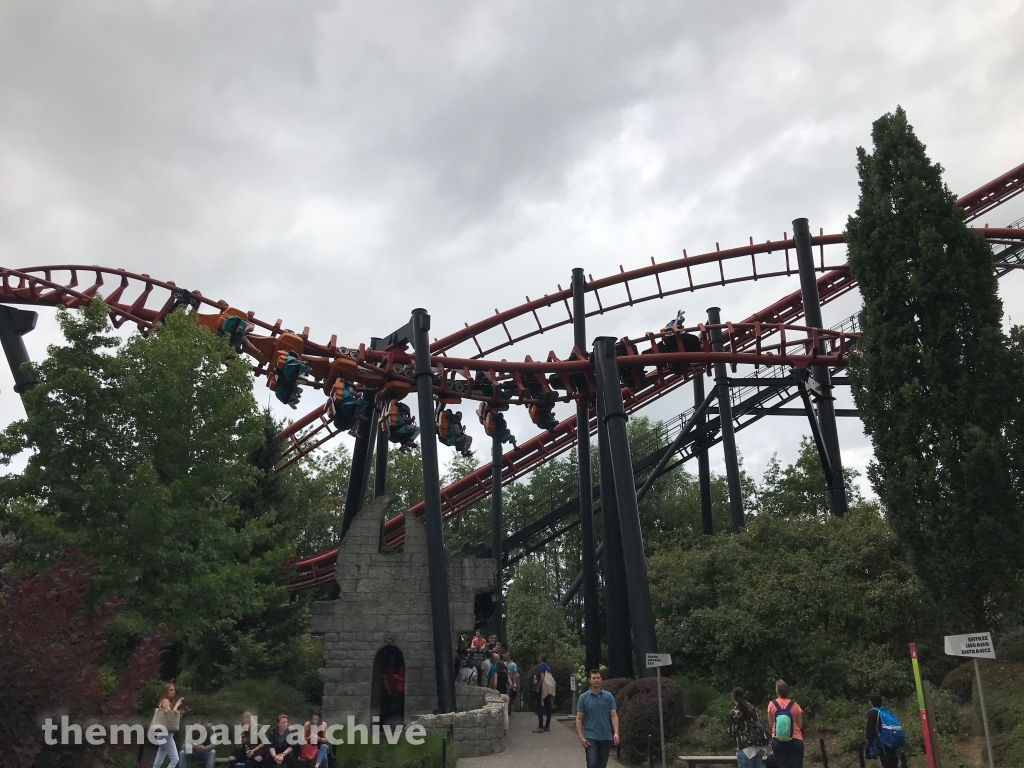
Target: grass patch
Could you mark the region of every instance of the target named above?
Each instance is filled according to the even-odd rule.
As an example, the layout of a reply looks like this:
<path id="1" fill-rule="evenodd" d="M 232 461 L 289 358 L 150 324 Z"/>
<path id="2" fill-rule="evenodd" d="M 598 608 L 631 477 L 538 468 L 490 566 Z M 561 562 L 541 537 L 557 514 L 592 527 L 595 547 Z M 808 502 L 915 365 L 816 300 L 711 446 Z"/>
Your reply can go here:
<path id="1" fill-rule="evenodd" d="M 448 744 L 446 765 L 442 766 L 442 743 L 444 737 L 438 734 L 427 735 L 422 745 L 413 745 L 408 743 L 403 736 L 398 744 L 394 745 L 351 744 L 337 745 L 335 754 L 337 768 L 455 768 L 457 758 L 455 744 Z"/>

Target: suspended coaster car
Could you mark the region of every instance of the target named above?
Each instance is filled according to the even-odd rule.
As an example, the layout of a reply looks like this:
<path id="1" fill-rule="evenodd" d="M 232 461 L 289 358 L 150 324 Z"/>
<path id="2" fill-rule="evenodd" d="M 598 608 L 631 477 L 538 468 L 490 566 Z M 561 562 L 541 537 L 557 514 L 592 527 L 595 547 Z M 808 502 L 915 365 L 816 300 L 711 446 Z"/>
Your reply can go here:
<path id="1" fill-rule="evenodd" d="M 443 409 L 443 403 L 439 403 L 437 421 L 436 421 L 438 440 L 444 445 L 455 448 L 464 456 L 471 456 L 472 437 L 466 434 L 461 412 L 454 412 L 450 409 Z"/>
<path id="2" fill-rule="evenodd" d="M 338 377 L 334 382 L 330 398 L 328 402 L 328 413 L 335 427 L 340 430 L 358 431 L 358 424 L 368 420 L 370 405 L 369 401 L 358 393 L 355 384 Z"/>
<path id="3" fill-rule="evenodd" d="M 484 426 L 486 434 L 494 440 L 500 443 L 510 443 L 516 448 L 516 440 L 509 429 L 502 411 L 507 410 L 507 405 L 497 406 L 482 401 L 476 412 L 480 423 Z"/>
<path id="4" fill-rule="evenodd" d="M 387 437 L 389 441 L 398 445 L 401 450 L 411 450 L 420 432 L 419 428 L 415 425 L 415 419 L 408 405 L 396 399 L 387 400 L 387 406 L 382 410 L 380 424 L 381 430 Z"/>

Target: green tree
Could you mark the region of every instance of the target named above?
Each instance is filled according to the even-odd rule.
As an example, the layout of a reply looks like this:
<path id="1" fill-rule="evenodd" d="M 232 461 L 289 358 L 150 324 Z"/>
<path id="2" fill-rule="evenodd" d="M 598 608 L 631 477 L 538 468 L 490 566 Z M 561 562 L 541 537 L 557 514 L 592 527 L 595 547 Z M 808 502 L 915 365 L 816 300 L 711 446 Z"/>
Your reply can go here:
<path id="1" fill-rule="evenodd" d="M 110 331 L 106 308 L 98 300 L 79 312 L 60 311 L 58 318 L 68 344 L 49 348 L 47 359 L 36 368 L 39 385 L 25 396 L 27 418 L 9 426 L 0 437 L 0 456 L 5 463 L 24 450 L 30 453 L 25 471 L 0 478 L 0 531 L 13 536 L 16 561 L 23 568 L 45 569 L 65 551 L 74 550 L 95 560 L 94 593 L 118 595 L 124 602 L 114 637 L 114 648 L 125 648 L 152 627 L 170 621 L 173 638 L 196 644 L 207 632 L 228 628 L 239 618 L 286 599 L 278 574 L 292 547 L 278 543 L 279 531 L 273 514 L 247 515 L 237 500 L 256 483 L 259 472 L 247 459 L 260 444 L 264 425 L 252 395 L 250 373 L 224 339 L 215 337 L 183 312 L 173 313 L 147 336 L 135 334 L 122 344 Z"/>
<path id="2" fill-rule="evenodd" d="M 281 503 L 287 511 L 287 526 L 289 538 L 296 542 L 296 553 L 299 558 L 313 556 L 338 546 L 351 467 L 351 457 L 348 447 L 339 443 L 333 451 L 308 455 L 279 475 L 284 491 Z"/>
<path id="3" fill-rule="evenodd" d="M 845 518 L 806 516 L 798 511 L 791 516 L 756 515 L 739 535 L 724 533 L 699 539 L 692 546 L 665 547 L 647 560 L 660 649 L 671 654 L 677 667 L 693 678 L 707 680 L 723 691 L 739 684 L 765 695 L 776 677 L 831 695 L 859 695 L 876 687 L 890 693 L 908 693 L 911 681 L 905 659 L 906 641 L 921 640 L 932 603 L 908 564 L 901 544 L 874 507 L 864 504 L 854 506 Z"/>
<path id="4" fill-rule="evenodd" d="M 824 517 L 829 514 L 827 489 L 824 474 L 818 452 L 812 440 L 806 437 L 801 440 L 801 449 L 797 461 L 793 464 L 783 468 L 775 455 L 770 462 L 761 481 L 756 487 L 751 512 L 782 517 L 796 516 L 811 517 Z M 850 507 L 864 503 L 863 497 L 855 482 L 859 474 L 856 470 L 844 468 L 844 480 Z"/>
<path id="5" fill-rule="evenodd" d="M 522 664 L 527 665 L 534 662 L 542 652 L 554 658 L 564 659 L 579 665 L 583 662 L 578 636 L 569 625 L 564 611 L 554 603 L 553 597 L 556 591 L 550 572 L 541 561 L 525 561 L 517 565 L 514 578 L 510 582 L 506 599 L 506 626 L 507 644 Z"/>
<path id="6" fill-rule="evenodd" d="M 846 229 L 850 263 L 865 302 L 860 317 L 863 335 L 850 372 L 854 395 L 876 456 L 868 472 L 893 528 L 910 550 L 916 570 L 945 608 L 945 627 L 968 630 L 996 625 L 1007 619 L 1019 593 L 1020 554 L 1024 538 L 1020 500 L 1011 481 L 1010 467 L 1021 465 L 1007 436 L 1010 419 L 1018 407 L 1019 389 L 1008 377 L 1012 364 L 1000 325 L 1002 309 L 996 290 L 992 253 L 982 237 L 965 226 L 963 212 L 954 206 L 955 197 L 941 180 L 942 167 L 930 161 L 901 108 L 876 120 L 872 130 L 874 154 L 858 149 L 861 200 Z"/>

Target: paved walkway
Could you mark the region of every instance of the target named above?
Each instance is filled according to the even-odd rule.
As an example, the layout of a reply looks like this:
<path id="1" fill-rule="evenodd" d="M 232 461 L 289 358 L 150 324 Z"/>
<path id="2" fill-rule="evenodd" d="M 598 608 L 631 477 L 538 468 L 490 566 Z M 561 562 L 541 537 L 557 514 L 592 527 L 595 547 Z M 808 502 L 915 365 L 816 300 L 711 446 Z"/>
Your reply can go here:
<path id="1" fill-rule="evenodd" d="M 584 752 L 570 727 L 573 723 L 564 723 L 553 718 L 550 732 L 537 734 L 531 732 L 537 725 L 537 718 L 532 712 L 515 710 L 510 718 L 509 730 L 506 736 L 506 748 L 503 752 L 486 756 L 458 759 L 458 768 L 585 768 Z"/>
<path id="2" fill-rule="evenodd" d="M 537 734 L 531 732 L 538 722 L 532 712 L 515 710 L 510 719 L 509 731 L 506 737 L 506 748 L 504 752 L 486 756 L 458 759 L 458 768 L 585 768 L 585 756 L 577 738 L 573 721 L 560 721 L 553 718 L 550 732 Z M 613 751 L 609 766 L 616 765 Z"/>

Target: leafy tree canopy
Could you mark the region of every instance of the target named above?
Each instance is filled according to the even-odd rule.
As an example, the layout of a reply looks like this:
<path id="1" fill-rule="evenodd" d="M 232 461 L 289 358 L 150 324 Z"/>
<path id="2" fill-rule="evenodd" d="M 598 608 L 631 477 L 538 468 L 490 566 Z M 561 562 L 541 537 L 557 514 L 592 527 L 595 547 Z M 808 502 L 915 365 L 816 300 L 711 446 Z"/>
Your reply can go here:
<path id="1" fill-rule="evenodd" d="M 265 421 L 256 408 L 247 366 L 237 359 L 226 340 L 214 336 L 183 312 L 175 312 L 147 336 L 136 334 L 123 343 L 111 333 L 106 308 L 99 300 L 79 311 L 57 314 L 67 344 L 49 348 L 47 359 L 35 368 L 40 385 L 25 395 L 27 419 L 13 423 L 0 436 L 0 458 L 6 463 L 23 451 L 31 452 L 25 471 L 0 478 L 0 531 L 13 537 L 15 557 L 21 567 L 45 569 L 65 551 L 74 550 L 94 560 L 93 586 L 96 595 L 117 595 L 124 601 L 117 625 L 125 647 L 152 627 L 169 622 L 175 638 L 195 641 L 205 633 L 231 627 L 238 618 L 284 600 L 280 569 L 292 550 L 279 542 L 280 530 L 273 513 L 252 500 L 262 472 L 248 459 L 263 446 Z"/>
<path id="2" fill-rule="evenodd" d="M 919 575 L 944 607 L 944 627 L 964 631 L 1003 624 L 1017 612 L 1024 531 L 1020 492 L 1020 383 L 1000 325 L 1003 308 L 997 295 L 992 252 L 982 237 L 967 227 L 953 195 L 942 181 L 942 167 L 931 162 L 901 108 L 873 123 L 873 153 L 858 149 L 861 200 L 847 227 L 850 266 L 859 283 L 864 303 L 860 318 L 863 337 L 849 369 L 853 392 L 876 458 L 868 473 L 895 533 L 907 546 Z"/>

